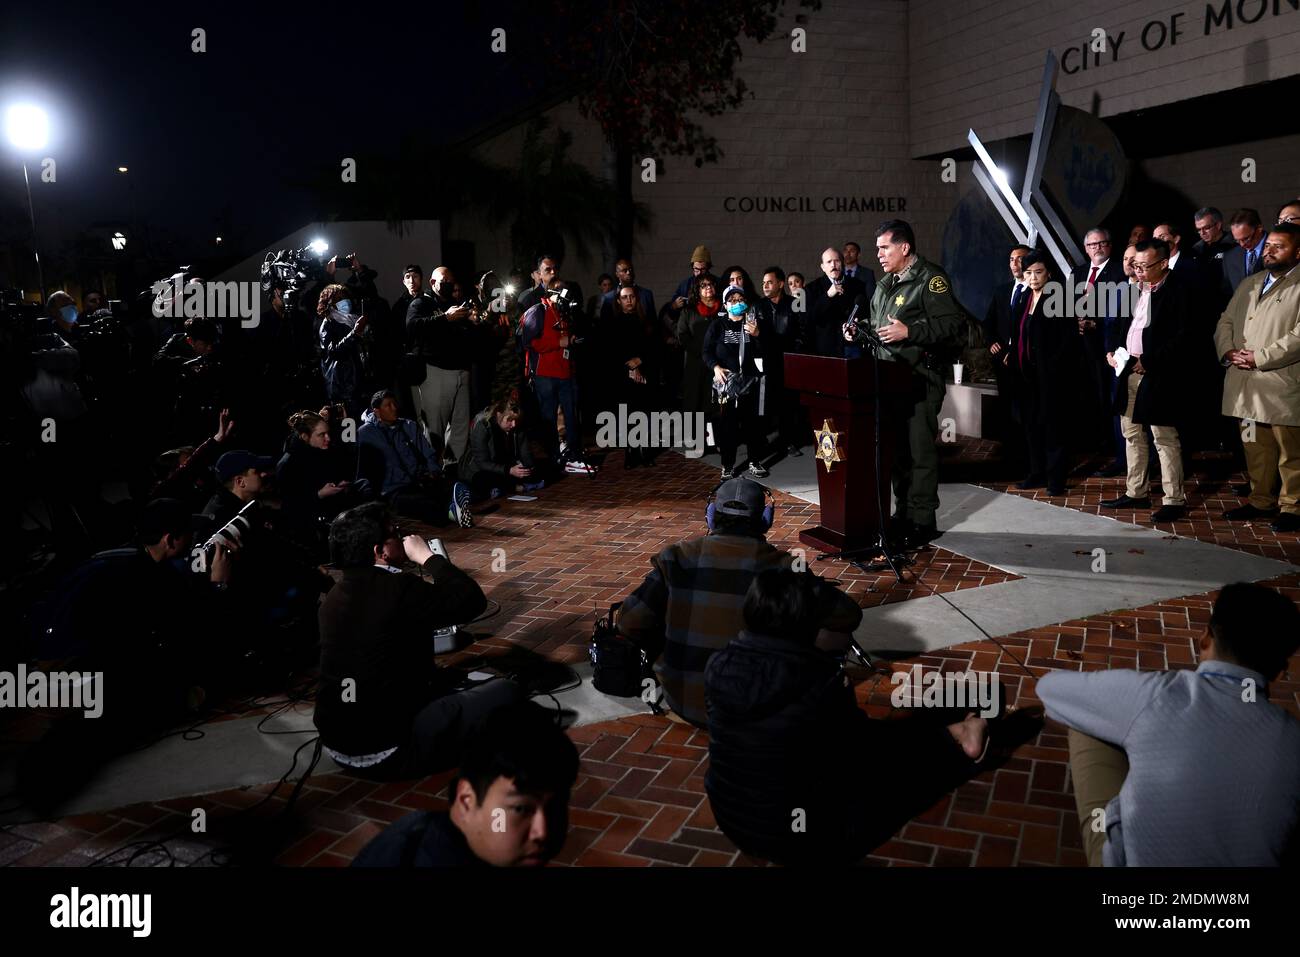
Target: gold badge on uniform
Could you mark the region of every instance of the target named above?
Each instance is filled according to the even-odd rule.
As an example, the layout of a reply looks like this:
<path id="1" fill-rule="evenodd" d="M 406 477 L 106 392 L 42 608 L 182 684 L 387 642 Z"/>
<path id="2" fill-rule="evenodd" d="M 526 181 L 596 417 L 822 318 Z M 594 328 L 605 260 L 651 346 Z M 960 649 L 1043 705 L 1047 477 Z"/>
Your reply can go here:
<path id="1" fill-rule="evenodd" d="M 896 305 L 900 306 L 904 304 L 905 299 L 904 295 L 900 294 L 894 300 Z"/>
<path id="2" fill-rule="evenodd" d="M 929 282 L 928 287 L 929 291 L 933 293 L 940 294 L 948 292 L 949 287 L 947 281 L 941 276 L 934 276 Z"/>
<path id="3" fill-rule="evenodd" d="M 824 419 L 823 430 L 815 430 L 815 438 L 817 447 L 816 458 L 823 461 L 827 472 L 831 471 L 832 463 L 844 461 L 839 440 L 841 433 L 836 431 L 832 420 Z"/>

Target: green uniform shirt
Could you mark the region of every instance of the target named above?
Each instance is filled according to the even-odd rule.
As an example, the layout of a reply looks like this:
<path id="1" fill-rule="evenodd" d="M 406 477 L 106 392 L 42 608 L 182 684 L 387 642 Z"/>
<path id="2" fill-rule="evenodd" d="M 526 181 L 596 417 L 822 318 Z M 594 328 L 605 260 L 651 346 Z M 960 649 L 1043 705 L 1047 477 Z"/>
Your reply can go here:
<path id="1" fill-rule="evenodd" d="M 884 347 L 880 354 L 880 359 L 904 361 L 919 372 L 926 372 L 922 353 L 952 345 L 962 336 L 964 317 L 953 296 L 951 282 L 942 268 L 918 255 L 912 265 L 901 273 L 887 274 L 877 286 L 872 299 L 870 322 L 877 331 L 888 325 L 892 316 L 908 327 L 908 339 Z"/>

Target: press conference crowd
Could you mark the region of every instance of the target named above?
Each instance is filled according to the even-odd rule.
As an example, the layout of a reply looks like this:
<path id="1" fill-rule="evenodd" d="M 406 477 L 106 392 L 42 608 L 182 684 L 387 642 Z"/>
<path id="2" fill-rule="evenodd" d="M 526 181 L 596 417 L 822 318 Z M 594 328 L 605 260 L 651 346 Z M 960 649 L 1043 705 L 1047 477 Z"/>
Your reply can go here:
<path id="1" fill-rule="evenodd" d="M 54 293 L 11 350 L 24 407 L 22 453 L 40 479 L 51 547 L 32 583 L 24 659 L 107 673 L 121 704 L 99 721 L 61 721 L 25 756 L 19 783 L 29 805 L 52 813 L 111 755 L 145 743 L 217 703 L 278 688 L 315 669 L 315 720 L 323 750 L 350 774 L 381 780 L 410 779 L 458 766 L 449 810 L 403 818 L 361 852 L 358 865 L 542 865 L 561 849 L 578 756 L 525 676 L 474 679 L 433 663 L 433 632 L 483 617 L 490 603 L 425 527 L 464 526 L 508 496 L 543 494 L 555 483 L 598 482 L 602 454 L 585 440 L 603 409 L 702 411 L 723 467 L 701 535 L 665 548 L 615 616 L 613 635 L 644 654 L 663 711 L 710 734 L 707 791 L 721 829 L 746 853 L 789 864 L 856 861 L 956 784 L 990 767 L 1025 739 L 1024 715 L 929 711 L 896 723 L 870 720 L 853 699 L 851 635 L 863 616 L 856 603 L 765 540 L 777 506 L 758 480 L 776 457 L 801 455 L 812 430 L 782 379 L 784 354 L 868 355 L 909 366 L 916 388 L 897 414 L 892 537 L 905 548 L 937 538 L 937 421 L 947 367 L 973 344 L 990 354 L 1006 404 L 1001 436 L 1027 487 L 1062 493 L 1076 454 L 1105 452 L 1099 475 L 1125 475 L 1125 491 L 1106 508 L 1150 509 L 1149 458 L 1154 445 L 1164 498 L 1156 522 L 1183 518 L 1185 458 L 1193 449 L 1244 459 L 1251 485 L 1229 520 L 1268 520 L 1279 534 L 1300 531 L 1300 200 L 1266 226 L 1255 211 L 1197 210 L 1199 242 L 1185 244 L 1176 221 L 1135 227 L 1123 251 L 1101 227 L 1086 234 L 1086 283 L 1139 283 L 1131 316 L 1101 295 L 1093 319 L 1050 318 L 1043 305 L 1054 265 L 1039 252 L 1017 246 L 979 327 L 958 304 L 943 267 L 921 255 L 907 222 L 883 222 L 873 236 L 880 281 L 853 242 L 823 250 L 816 280 L 778 266 L 714 268 L 709 248 L 697 245 L 661 308 L 624 257 L 588 300 L 554 255 L 462 287 L 448 267 L 407 266 L 390 305 L 360 255 L 335 257 L 312 289 L 272 285 L 257 326 L 205 315 L 167 322 L 163 292 L 116 313 L 98 296 Z M 1268 588 L 1228 586 L 1202 638 L 1197 671 L 1053 673 L 1037 684 L 1048 715 L 1069 724 L 1081 829 L 1092 864 L 1274 864 L 1294 859 L 1300 771 L 1300 724 L 1265 698 L 1241 701 L 1240 681 L 1268 686 L 1300 644 L 1296 606 Z M 1221 783 L 1208 791 L 1177 786 L 1180 775 L 1211 762 Z M 656 449 L 626 448 L 623 468 L 655 467 Z M 906 771 L 882 789 L 869 776 L 876 758 Z M 126 504 L 110 505 L 99 490 L 116 479 L 129 490 Z M 1251 815 L 1240 814 L 1237 788 L 1257 794 Z M 1099 806 L 1110 823 L 1100 833 L 1087 827 Z"/>

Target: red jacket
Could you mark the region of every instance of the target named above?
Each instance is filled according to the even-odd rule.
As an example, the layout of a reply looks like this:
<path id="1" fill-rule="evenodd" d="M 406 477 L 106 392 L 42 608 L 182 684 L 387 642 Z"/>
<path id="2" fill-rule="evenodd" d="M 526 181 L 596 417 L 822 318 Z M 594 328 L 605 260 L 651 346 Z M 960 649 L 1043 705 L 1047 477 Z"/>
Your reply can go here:
<path id="1" fill-rule="evenodd" d="M 560 347 L 561 335 L 568 334 L 562 327 L 557 310 L 547 303 L 543 320 L 542 332 L 532 340 L 529 347 L 536 355 L 535 374 L 551 378 L 568 379 L 572 377 L 572 362 L 565 354 L 571 350 Z"/>

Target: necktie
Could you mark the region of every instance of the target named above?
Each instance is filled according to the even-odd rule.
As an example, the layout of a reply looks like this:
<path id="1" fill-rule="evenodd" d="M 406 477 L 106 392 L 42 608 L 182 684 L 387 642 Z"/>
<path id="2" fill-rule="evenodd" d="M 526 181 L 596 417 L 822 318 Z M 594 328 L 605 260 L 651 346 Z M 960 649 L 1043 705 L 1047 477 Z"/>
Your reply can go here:
<path id="1" fill-rule="evenodd" d="M 1011 300 L 1012 315 L 1016 315 L 1016 304 L 1024 288 L 1023 284 L 1019 283 L 1016 283 L 1013 289 Z"/>
<path id="2" fill-rule="evenodd" d="M 1255 259 L 1256 261 L 1255 251 L 1252 249 L 1247 251 L 1246 256 L 1246 276 L 1252 275 L 1255 271 Z"/>
<path id="3" fill-rule="evenodd" d="M 1095 284 L 1096 279 L 1099 269 L 1100 268 L 1094 265 L 1091 269 L 1089 277 L 1087 281 L 1088 285 L 1091 286 Z"/>

